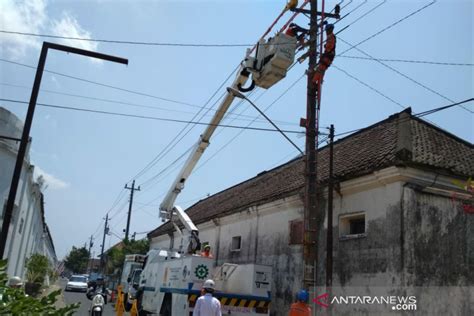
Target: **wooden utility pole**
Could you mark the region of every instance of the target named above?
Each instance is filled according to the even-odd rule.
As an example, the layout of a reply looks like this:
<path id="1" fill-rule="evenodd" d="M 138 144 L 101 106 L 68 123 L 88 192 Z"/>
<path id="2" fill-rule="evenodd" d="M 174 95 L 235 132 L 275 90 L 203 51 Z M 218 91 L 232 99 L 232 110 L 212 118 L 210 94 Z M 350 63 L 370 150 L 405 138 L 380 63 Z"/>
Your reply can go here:
<path id="1" fill-rule="evenodd" d="M 326 247 L 327 251 L 326 259 L 326 286 L 331 288 L 332 284 L 333 260 L 333 192 L 334 188 L 333 169 L 334 154 L 333 152 L 334 130 L 334 125 L 331 124 L 330 128 L 329 137 L 329 177 L 328 182 L 327 217 L 327 237 L 326 239 L 327 243 Z"/>
<path id="2" fill-rule="evenodd" d="M 317 246 L 318 218 L 317 164 L 317 147 L 319 132 L 319 117 L 321 94 L 321 79 L 317 85 L 313 82 L 313 78 L 317 64 L 317 46 L 322 52 L 323 32 L 323 23 L 326 18 L 339 18 L 339 9 L 338 5 L 335 14 L 324 12 L 325 0 L 321 0 L 322 6 L 322 10 L 318 13 L 317 6 L 317 0 L 310 0 L 310 10 L 297 9 L 293 11 L 305 13 L 310 16 L 309 41 L 309 47 L 308 52 L 309 60 L 307 74 L 307 114 L 306 119 L 302 120 L 306 129 L 305 175 L 305 197 L 304 220 L 304 245 L 303 255 L 304 259 L 303 282 L 303 288 L 310 289 L 316 285 L 316 279 L 318 252 Z M 318 16 L 321 16 L 321 23 L 318 25 Z M 320 31 L 320 39 L 318 42 L 318 28 Z"/>
<path id="3" fill-rule="evenodd" d="M 317 0 L 311 0 L 310 5 L 309 52 L 309 59 L 307 77 L 307 103 L 306 130 L 305 181 L 305 199 L 304 222 L 305 233 L 304 234 L 304 287 L 307 289 L 315 285 L 316 278 L 317 256 L 316 248 L 317 246 L 317 193 L 316 189 L 317 179 L 317 166 L 316 145 L 318 137 L 318 129 L 316 128 L 317 102 L 317 88 L 312 79 L 314 75 L 314 70 L 317 64 L 317 54 L 316 50 L 317 44 L 317 32 L 318 28 L 317 21 Z"/>
<path id="4" fill-rule="evenodd" d="M 129 209 L 128 213 L 127 224 L 125 234 L 125 240 L 129 241 L 128 240 L 129 233 L 130 223 L 132 208 L 133 201 L 134 191 L 140 191 L 140 186 L 137 187 L 139 188 L 135 188 L 135 180 L 132 181 L 132 185 L 133 186 L 129 187 L 126 185 L 125 184 L 125 189 L 129 189 L 131 192 L 130 191 Z"/>

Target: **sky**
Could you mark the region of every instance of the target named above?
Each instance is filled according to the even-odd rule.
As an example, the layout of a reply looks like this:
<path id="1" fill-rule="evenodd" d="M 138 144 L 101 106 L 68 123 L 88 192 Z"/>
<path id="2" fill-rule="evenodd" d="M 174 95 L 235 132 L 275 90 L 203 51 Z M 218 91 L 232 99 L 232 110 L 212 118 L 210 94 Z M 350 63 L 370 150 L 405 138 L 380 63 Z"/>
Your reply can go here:
<path id="1" fill-rule="evenodd" d="M 186 133 L 179 134 L 187 125 L 183 123 L 75 111 L 37 106 L 31 133 L 31 158 L 37 174 L 46 177 L 45 212 L 59 258 L 64 257 L 73 246 L 82 246 L 93 235 L 95 255 L 100 252 L 105 213 L 109 213 L 111 234 L 106 240 L 105 249 L 116 243 L 124 236 L 130 191 L 123 188 L 134 179 L 141 190 L 135 193 L 130 231 L 140 238 L 161 224 L 158 214 L 158 206 L 177 174 L 186 152 L 198 139 L 205 126 L 195 126 Z M 366 41 L 336 58 L 326 74 L 322 94 L 320 127 L 322 132 L 331 124 L 335 124 L 336 134 L 371 125 L 409 106 L 416 113 L 471 98 L 473 94 L 473 0 L 461 0 L 429 1 L 356 1 L 345 0 L 340 15 L 350 14 L 336 24 L 338 54 L 421 8 L 427 7 Z M 222 95 L 233 79 L 232 72 L 245 56 L 245 46 L 221 46 L 141 45 L 58 39 L 0 33 L 0 99 L 29 101 L 35 70 L 21 65 L 37 66 L 42 41 L 50 41 L 129 59 L 128 66 L 55 51 L 48 52 L 46 69 L 56 73 L 44 72 L 38 103 L 179 120 L 208 122 Z M 80 1 L 28 0 L 24 1 L 1 0 L 0 5 L 0 30 L 77 38 L 180 44 L 254 44 L 285 6 L 285 0 L 145 1 L 84 0 Z M 206 197 L 286 162 L 298 155 L 295 148 L 276 132 L 219 128 L 176 203 L 185 208 Z M 306 113 L 306 80 L 304 76 L 307 63 L 292 67 L 286 78 L 268 90 L 258 89 L 247 95 L 273 120 L 283 129 L 302 132 L 298 122 Z M 474 114 L 458 106 L 426 117 L 431 122 L 451 133 L 472 143 L 474 139 Z M 247 126 L 258 114 L 248 103 L 235 101 L 224 124 Z M 28 105 L 2 100 L 0 104 L 24 120 Z M 374 60 L 356 58 L 355 57 L 466 64 L 462 66 L 384 61 L 391 69 Z M 290 133 L 291 139 L 303 149 L 305 140 L 303 133 Z M 260 117 L 251 126 L 265 128 L 272 127 Z M 295 22 L 304 27 L 309 23 L 307 17 L 299 16 Z M 326 0 L 326 8 L 333 8 L 337 1 Z M 280 26 L 290 17 L 288 12 L 276 26 Z M 166 146 L 178 135 L 177 145 Z M 474 111 L 473 103 L 464 106 Z M 63 74 L 87 80 L 71 79 Z"/>

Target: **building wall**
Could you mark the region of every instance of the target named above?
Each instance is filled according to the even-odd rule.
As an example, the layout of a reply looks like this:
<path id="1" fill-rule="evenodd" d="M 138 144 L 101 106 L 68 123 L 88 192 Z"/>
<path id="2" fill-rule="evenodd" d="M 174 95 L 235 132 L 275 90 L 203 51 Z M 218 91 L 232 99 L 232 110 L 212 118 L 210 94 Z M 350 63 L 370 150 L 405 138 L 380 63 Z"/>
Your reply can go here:
<path id="1" fill-rule="evenodd" d="M 20 276 L 23 280 L 26 274 L 25 267 L 26 260 L 34 253 L 39 253 L 47 256 L 51 263 L 56 263 L 56 257 L 54 247 L 46 236 L 45 231 L 44 212 L 41 200 L 41 193 L 40 188 L 34 180 L 33 174 L 34 168 L 30 163 L 28 154 L 27 153 L 23 166 L 13 212 L 6 247 L 6 255 L 8 258 L 8 268 L 7 272 L 9 276 Z M 19 143 L 11 140 L 0 139 L 0 202 L 2 206 L 2 221 L 11 183 Z M 0 135 L 15 137 L 20 138 L 24 124 L 13 114 L 5 109 L 0 107 Z"/>
<path id="2" fill-rule="evenodd" d="M 419 191 L 432 185 L 435 174 L 404 168 L 391 167 L 369 175 L 340 183 L 340 192 L 334 194 L 333 223 L 334 258 L 333 275 L 333 287 L 347 294 L 378 295 L 391 293 L 389 288 L 404 287 L 455 285 L 473 286 L 473 278 L 468 269 L 472 262 L 473 250 L 472 218 L 460 211 L 460 207 L 453 204 L 449 191 L 453 186 L 448 177 L 438 177 L 438 185 L 448 189 L 444 196 Z M 254 263 L 271 265 L 273 269 L 272 300 L 272 315 L 286 315 L 296 292 L 300 289 L 303 270 L 302 245 L 289 245 L 290 231 L 290 222 L 303 218 L 303 204 L 299 195 L 293 196 L 250 208 L 240 212 L 198 225 L 201 241 L 210 243 L 217 265 L 227 262 L 234 263 Z M 327 230 L 326 207 L 327 191 L 320 196 L 319 216 L 317 287 L 310 290 L 312 298 L 325 292 L 326 238 Z M 365 234 L 349 238 L 341 238 L 340 218 L 347 215 L 361 212 L 365 213 Z M 151 248 L 168 248 L 170 244 L 168 235 L 152 238 Z M 241 236 L 241 251 L 231 251 L 231 245 L 233 236 Z M 350 315 L 355 311 L 339 309 L 342 314 Z M 456 299 L 462 307 L 463 292 Z M 357 311 L 363 314 L 369 310 L 365 307 Z M 175 234 L 175 247 L 179 244 L 178 238 Z M 313 305 L 320 312 L 320 306 Z"/>

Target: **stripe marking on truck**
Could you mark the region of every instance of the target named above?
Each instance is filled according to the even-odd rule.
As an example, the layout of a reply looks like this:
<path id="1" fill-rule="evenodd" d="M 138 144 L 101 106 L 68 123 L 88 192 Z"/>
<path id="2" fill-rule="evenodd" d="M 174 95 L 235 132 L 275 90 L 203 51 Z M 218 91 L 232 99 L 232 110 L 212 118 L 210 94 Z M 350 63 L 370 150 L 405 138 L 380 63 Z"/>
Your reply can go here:
<path id="1" fill-rule="evenodd" d="M 239 307 L 252 308 L 256 307 L 263 308 L 268 308 L 270 304 L 270 301 L 264 300 L 254 300 L 250 299 L 238 298 L 221 297 L 220 299 L 221 305 L 226 306 Z M 189 305 L 193 308 L 199 296 L 196 294 L 189 294 L 188 297 Z"/>

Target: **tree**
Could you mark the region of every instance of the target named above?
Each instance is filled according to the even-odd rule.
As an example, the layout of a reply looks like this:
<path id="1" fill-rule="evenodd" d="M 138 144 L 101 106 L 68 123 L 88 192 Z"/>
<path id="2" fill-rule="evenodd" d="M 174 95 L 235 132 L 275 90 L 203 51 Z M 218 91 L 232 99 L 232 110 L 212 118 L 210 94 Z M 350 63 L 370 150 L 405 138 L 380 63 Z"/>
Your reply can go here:
<path id="1" fill-rule="evenodd" d="M 69 305 L 63 308 L 55 308 L 56 297 L 61 293 L 61 290 L 55 291 L 49 294 L 48 296 L 38 299 L 28 295 L 20 288 L 8 287 L 8 275 L 6 274 L 7 260 L 0 260 L 0 315 L 18 315 L 22 316 L 33 315 L 55 315 L 59 316 L 66 315 L 73 315 L 75 311 L 79 308 L 79 304 L 75 304 Z"/>
<path id="2" fill-rule="evenodd" d="M 87 269 L 89 260 L 89 253 L 87 249 L 85 247 L 77 248 L 73 245 L 72 249 L 65 259 L 65 267 L 70 270 L 74 273 L 85 273 Z"/>
<path id="3" fill-rule="evenodd" d="M 148 239 L 144 239 L 140 240 L 124 240 L 122 249 L 117 247 L 110 249 L 107 253 L 107 273 L 113 273 L 118 270 L 122 269 L 126 255 L 131 254 L 146 254 L 149 249 L 149 243 Z"/>

